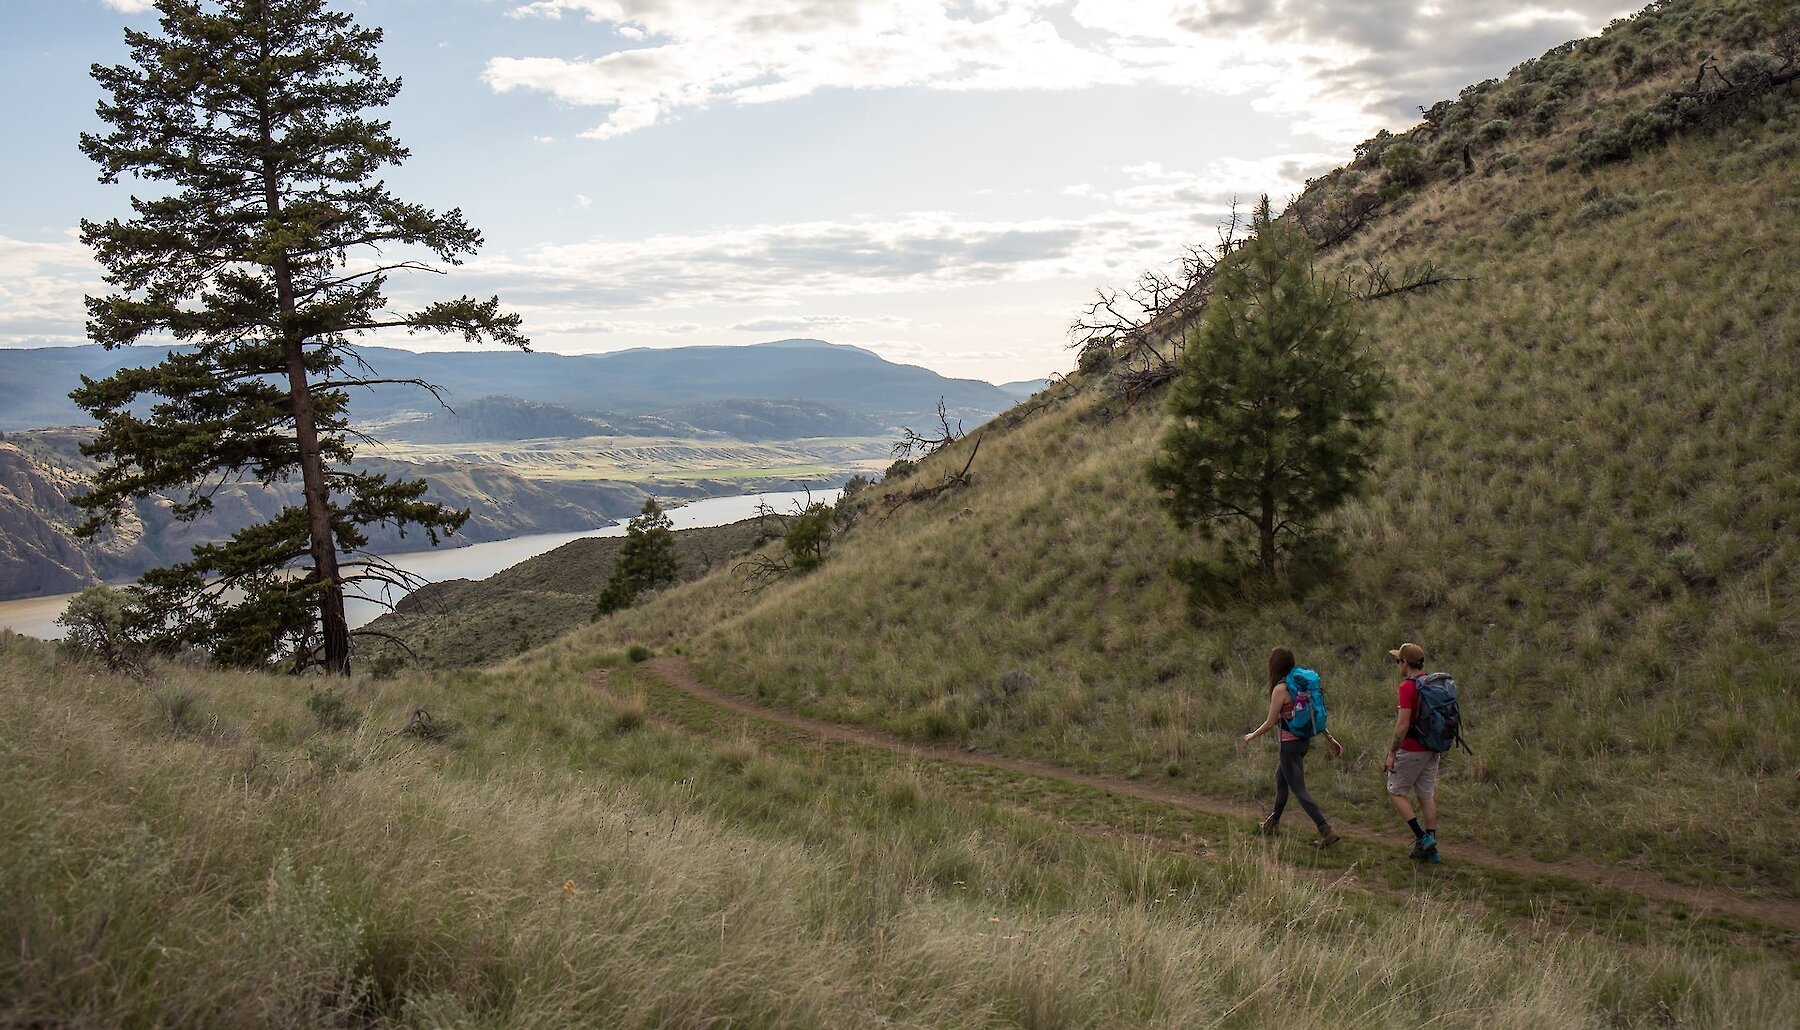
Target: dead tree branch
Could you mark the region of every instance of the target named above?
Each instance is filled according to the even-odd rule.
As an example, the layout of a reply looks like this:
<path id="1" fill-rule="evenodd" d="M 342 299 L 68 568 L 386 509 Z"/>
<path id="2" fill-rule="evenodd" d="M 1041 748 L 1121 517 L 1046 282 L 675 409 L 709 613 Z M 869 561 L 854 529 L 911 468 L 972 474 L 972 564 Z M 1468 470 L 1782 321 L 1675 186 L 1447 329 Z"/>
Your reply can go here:
<path id="1" fill-rule="evenodd" d="M 962 423 L 959 419 L 953 430 L 944 400 L 941 396 L 936 407 L 939 430 L 937 436 L 927 436 L 909 427 L 903 427 L 903 438 L 892 446 L 892 455 L 898 459 L 908 459 L 916 452 L 922 457 L 933 453 L 963 437 Z"/>
<path id="2" fill-rule="evenodd" d="M 1426 261 L 1407 265 L 1396 273 L 1379 262 L 1369 262 L 1360 276 L 1355 273 L 1346 273 L 1346 286 L 1358 301 L 1373 301 L 1412 292 L 1426 290 L 1452 283 L 1476 281 L 1474 277 L 1456 276 Z"/>
<path id="3" fill-rule="evenodd" d="M 1320 251 L 1326 251 L 1343 244 L 1363 229 L 1384 204 L 1380 195 L 1372 190 L 1354 193 L 1340 192 L 1335 188 L 1325 192 L 1321 199 L 1312 203 L 1293 204 L 1293 221 L 1308 238 L 1314 241 Z"/>
<path id="4" fill-rule="evenodd" d="M 425 741 L 438 742 L 445 740 L 456 729 L 455 724 L 435 719 L 425 708 L 418 708 L 413 714 L 406 726 L 389 734 L 389 737 L 412 736 Z"/>
<path id="5" fill-rule="evenodd" d="M 882 517 L 884 521 L 903 505 L 929 500 L 955 489 L 968 486 L 972 483 L 971 469 L 985 436 L 977 436 L 967 461 L 959 472 L 945 475 L 942 481 L 936 485 L 917 488 L 902 494 L 890 494 L 883 498 L 888 506 Z"/>
<path id="6" fill-rule="evenodd" d="M 732 573 L 744 579 L 744 593 L 753 593 L 772 583 L 785 578 L 793 573 L 793 568 L 786 560 L 764 553 L 758 552 L 733 566 Z"/>
<path id="7" fill-rule="evenodd" d="M 361 637 L 371 637 L 387 641 L 404 651 L 410 659 L 416 663 L 418 659 L 417 653 L 400 637 L 381 631 L 365 628 L 351 631 L 350 637 L 354 638 Z"/>

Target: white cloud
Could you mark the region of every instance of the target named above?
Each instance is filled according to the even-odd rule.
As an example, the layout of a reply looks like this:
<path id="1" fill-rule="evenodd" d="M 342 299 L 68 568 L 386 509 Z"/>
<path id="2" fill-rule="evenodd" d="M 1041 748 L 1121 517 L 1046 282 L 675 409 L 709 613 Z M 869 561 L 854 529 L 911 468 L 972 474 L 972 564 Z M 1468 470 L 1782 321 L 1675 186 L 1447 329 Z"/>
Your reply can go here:
<path id="1" fill-rule="evenodd" d="M 636 239 L 597 239 L 477 258 L 458 273 L 470 291 L 495 292 L 526 316 L 530 332 L 601 335 L 624 322 L 595 323 L 594 312 L 635 313 L 634 331 L 668 332 L 652 315 L 711 318 L 731 331 L 827 335 L 843 330 L 922 331 L 918 323 L 881 313 L 896 308 L 896 297 L 917 296 L 916 310 L 935 310 L 962 290 L 973 296 L 1036 284 L 1067 283 L 1071 310 L 1091 285 L 1132 279 L 1149 261 L 1178 258 L 1186 244 L 1210 245 L 1235 198 L 1246 208 L 1264 191 L 1280 204 L 1311 175 L 1333 163 L 1321 154 L 1301 153 L 1253 161 L 1220 161 L 1195 171 L 1141 164 L 1124 184 L 1109 190 L 1078 188 L 1091 209 L 1075 215 L 1014 220 L 982 219 L 958 212 L 915 212 L 886 218 L 759 224 Z"/>
<path id="2" fill-rule="evenodd" d="M 617 137 L 719 104 L 769 103 L 833 89 L 1074 90 L 1103 85 L 1157 85 L 1218 95 L 1252 94 L 1258 109 L 1300 121 L 1300 128 L 1337 143 L 1362 138 L 1369 133 L 1372 108 L 1394 111 L 1400 97 L 1427 102 L 1477 76 L 1495 41 L 1541 48 L 1594 29 L 1631 8 L 1614 0 L 1566 0 L 1554 7 L 1503 0 L 1466 0 L 1452 11 L 1418 0 L 1315 0 L 1306 4 L 1245 0 L 846 0 L 798 4 L 789 0 L 541 0 L 512 7 L 512 17 L 580 17 L 632 45 L 590 60 L 506 55 L 489 61 L 484 78 L 495 91 L 534 90 L 573 105 L 608 109 L 605 120 L 583 134 L 600 140 Z"/>
<path id="3" fill-rule="evenodd" d="M 838 315 L 804 315 L 804 316 L 770 317 L 734 324 L 729 329 L 735 332 L 760 333 L 826 333 L 838 330 L 866 328 L 899 329 L 911 326 L 910 320 L 891 316 L 873 317 L 858 317 Z"/>
<path id="4" fill-rule="evenodd" d="M 584 194 L 577 193 L 574 198 L 579 207 L 586 209 L 591 208 L 593 203 L 592 198 Z"/>
<path id="5" fill-rule="evenodd" d="M 84 296 L 106 291 L 101 273 L 87 249 L 71 236 L 67 242 L 45 243 L 0 237 L 0 345 L 74 344 L 86 342 L 84 324 Z"/>
<path id="6" fill-rule="evenodd" d="M 103 4 L 112 9 L 123 13 L 132 14 L 144 13 L 154 9 L 154 0 L 102 0 Z"/>

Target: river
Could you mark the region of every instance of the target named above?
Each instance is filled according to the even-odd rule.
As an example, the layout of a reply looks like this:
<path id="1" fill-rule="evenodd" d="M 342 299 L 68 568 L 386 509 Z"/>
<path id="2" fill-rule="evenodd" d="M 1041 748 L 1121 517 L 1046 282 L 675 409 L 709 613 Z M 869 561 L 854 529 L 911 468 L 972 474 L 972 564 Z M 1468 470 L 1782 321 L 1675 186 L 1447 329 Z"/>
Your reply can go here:
<path id="1" fill-rule="evenodd" d="M 432 583 L 452 579 L 481 579 L 574 540 L 589 537 L 623 536 L 627 528 L 624 523 L 580 532 L 531 535 L 455 548 L 445 548 L 385 555 L 395 565 Z M 834 489 L 812 492 L 781 492 L 699 500 L 666 510 L 675 530 L 724 525 L 754 516 L 762 503 L 785 515 L 811 499 L 834 504 L 841 491 Z M 62 594 L 0 602 L 0 628 L 9 628 L 18 633 L 46 639 L 60 639 L 63 630 L 54 623 L 74 594 Z M 350 600 L 345 612 L 352 627 L 361 626 L 379 616 L 386 607 L 371 600 Z M 396 601 L 405 593 L 397 591 L 390 599 Z"/>

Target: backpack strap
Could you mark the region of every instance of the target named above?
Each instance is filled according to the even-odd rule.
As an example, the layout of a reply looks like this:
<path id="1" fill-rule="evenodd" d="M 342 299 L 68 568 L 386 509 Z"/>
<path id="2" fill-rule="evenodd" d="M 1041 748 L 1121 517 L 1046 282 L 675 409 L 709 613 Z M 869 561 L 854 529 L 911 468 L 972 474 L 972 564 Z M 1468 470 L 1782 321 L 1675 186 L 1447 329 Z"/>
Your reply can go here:
<path id="1" fill-rule="evenodd" d="M 1408 727 L 1405 736 L 1422 742 L 1422 737 L 1417 728 L 1422 706 L 1418 691 L 1420 677 L 1409 677 L 1405 682 L 1413 682 L 1415 689 L 1415 702 L 1411 709 Z"/>

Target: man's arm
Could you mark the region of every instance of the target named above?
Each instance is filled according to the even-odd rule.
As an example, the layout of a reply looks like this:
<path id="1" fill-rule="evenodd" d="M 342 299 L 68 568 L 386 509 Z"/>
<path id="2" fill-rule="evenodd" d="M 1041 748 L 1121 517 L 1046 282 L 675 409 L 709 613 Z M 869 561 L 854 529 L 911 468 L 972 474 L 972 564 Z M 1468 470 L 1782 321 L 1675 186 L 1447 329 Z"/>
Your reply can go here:
<path id="1" fill-rule="evenodd" d="M 1394 770 L 1397 752 L 1406 738 L 1411 725 L 1412 707 L 1399 707 L 1397 711 L 1397 716 L 1392 740 L 1386 756 L 1385 768 L 1390 771 Z"/>

